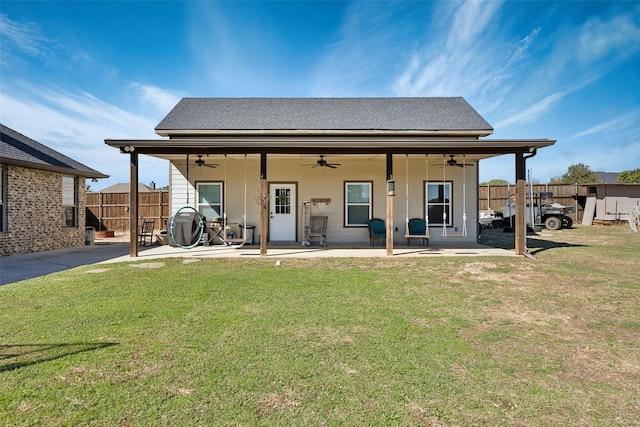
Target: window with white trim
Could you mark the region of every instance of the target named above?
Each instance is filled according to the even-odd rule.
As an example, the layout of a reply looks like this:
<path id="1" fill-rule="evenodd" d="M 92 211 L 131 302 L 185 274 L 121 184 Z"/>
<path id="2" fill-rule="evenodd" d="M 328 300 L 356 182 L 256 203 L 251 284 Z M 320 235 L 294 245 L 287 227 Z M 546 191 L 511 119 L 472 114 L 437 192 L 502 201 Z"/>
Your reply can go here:
<path id="1" fill-rule="evenodd" d="M 440 182 L 436 183 L 430 182 L 426 186 L 426 210 L 428 213 L 429 225 L 438 226 L 452 226 L 452 209 L 451 200 L 452 182 Z M 446 213 L 446 223 L 443 222 L 443 213 Z"/>
<path id="2" fill-rule="evenodd" d="M 202 182 L 197 184 L 197 211 L 209 220 L 220 218 L 223 216 L 223 187 L 221 182 Z"/>
<path id="3" fill-rule="evenodd" d="M 367 226 L 368 222 L 372 215 L 372 182 L 345 182 L 345 211 L 344 226 Z"/>
<path id="4" fill-rule="evenodd" d="M 77 227 L 77 178 L 73 176 L 62 175 L 62 226 L 69 228 Z"/>

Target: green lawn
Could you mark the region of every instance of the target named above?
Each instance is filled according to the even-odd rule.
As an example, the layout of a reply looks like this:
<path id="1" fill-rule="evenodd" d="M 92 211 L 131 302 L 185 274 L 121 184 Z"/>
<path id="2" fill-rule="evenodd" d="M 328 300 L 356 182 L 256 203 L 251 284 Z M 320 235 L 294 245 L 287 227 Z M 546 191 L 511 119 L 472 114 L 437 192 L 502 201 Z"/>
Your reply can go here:
<path id="1" fill-rule="evenodd" d="M 309 259 L 283 259 L 279 267 L 273 259 L 206 259 L 190 263 L 174 260 L 89 266 L 0 287 L 0 425 L 368 425 L 573 425 L 632 426 L 640 423 L 640 235 L 621 227 L 583 227 L 537 236 L 528 243 L 538 260 L 508 257 Z M 483 242 L 509 247 L 514 236 L 496 231 L 483 234 Z"/>

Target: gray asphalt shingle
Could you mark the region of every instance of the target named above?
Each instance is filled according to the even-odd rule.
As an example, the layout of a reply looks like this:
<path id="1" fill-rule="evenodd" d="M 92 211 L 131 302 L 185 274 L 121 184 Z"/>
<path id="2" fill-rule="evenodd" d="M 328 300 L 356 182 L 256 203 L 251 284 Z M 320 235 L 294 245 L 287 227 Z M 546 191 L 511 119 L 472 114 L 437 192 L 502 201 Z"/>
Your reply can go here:
<path id="1" fill-rule="evenodd" d="M 366 130 L 474 131 L 492 131 L 492 127 L 462 97 L 448 98 L 183 98 L 157 126 L 156 131 L 187 130 Z"/>
<path id="2" fill-rule="evenodd" d="M 98 177 L 106 178 L 107 176 L 48 147 L 4 125 L 0 124 L 0 153 L 3 163 L 18 163 L 26 166 L 48 170 L 54 169 L 59 170 L 67 169 L 70 173 L 74 173 L 81 176 Z"/>

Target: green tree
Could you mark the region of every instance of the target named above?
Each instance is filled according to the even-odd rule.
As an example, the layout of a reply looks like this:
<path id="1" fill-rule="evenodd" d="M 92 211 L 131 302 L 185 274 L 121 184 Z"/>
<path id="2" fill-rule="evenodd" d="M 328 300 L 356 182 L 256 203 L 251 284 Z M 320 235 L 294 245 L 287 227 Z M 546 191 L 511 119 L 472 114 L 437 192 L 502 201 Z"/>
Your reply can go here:
<path id="1" fill-rule="evenodd" d="M 618 182 L 621 183 L 640 183 L 640 168 L 638 168 L 634 170 L 629 170 L 621 172 L 618 177 Z"/>
<path id="2" fill-rule="evenodd" d="M 587 165 L 580 163 L 569 166 L 568 171 L 560 177 L 551 178 L 550 184 L 589 184 L 598 183 L 599 181 L 596 173 L 592 171 Z"/>

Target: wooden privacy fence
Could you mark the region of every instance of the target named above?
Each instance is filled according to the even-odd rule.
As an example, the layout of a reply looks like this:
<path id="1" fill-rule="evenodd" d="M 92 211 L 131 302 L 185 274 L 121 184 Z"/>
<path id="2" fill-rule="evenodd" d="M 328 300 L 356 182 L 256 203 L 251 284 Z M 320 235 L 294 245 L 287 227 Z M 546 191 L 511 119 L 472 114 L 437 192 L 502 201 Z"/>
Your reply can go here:
<path id="1" fill-rule="evenodd" d="M 86 194 L 86 226 L 94 227 L 98 231 L 113 231 L 117 233 L 128 234 L 129 230 L 129 193 L 111 193 L 91 192 Z M 155 229 L 160 230 L 164 228 L 164 221 L 168 219 L 170 215 L 169 204 L 169 192 L 165 190 L 160 191 L 142 192 L 138 193 L 138 211 L 140 222 L 143 218 L 146 219 L 155 220 Z"/>
<path id="2" fill-rule="evenodd" d="M 583 215 L 587 192 L 587 186 L 571 184 L 536 184 L 531 186 L 534 193 L 543 192 L 551 192 L 554 194 L 550 201 L 566 206 L 574 207 L 574 212 L 568 215 L 576 222 L 581 221 Z M 491 186 L 485 185 L 479 187 L 479 210 L 492 210 L 496 212 L 506 205 L 509 199 L 509 195 L 515 196 L 515 186 L 499 185 Z"/>

